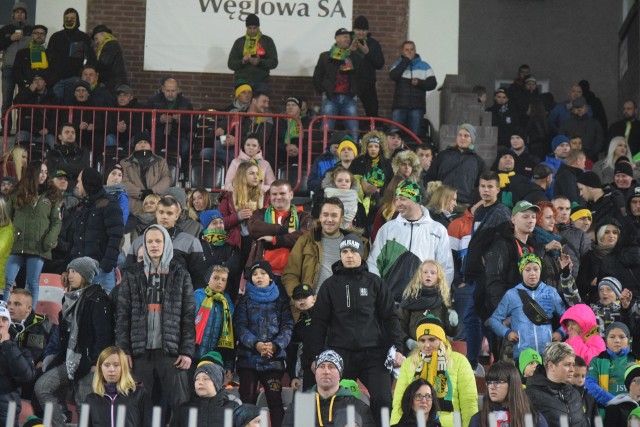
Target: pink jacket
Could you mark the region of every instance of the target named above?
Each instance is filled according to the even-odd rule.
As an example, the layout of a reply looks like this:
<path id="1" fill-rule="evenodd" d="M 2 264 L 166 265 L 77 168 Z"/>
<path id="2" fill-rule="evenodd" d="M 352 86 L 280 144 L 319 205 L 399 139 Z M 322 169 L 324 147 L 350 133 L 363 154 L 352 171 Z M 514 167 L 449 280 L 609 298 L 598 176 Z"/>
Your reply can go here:
<path id="1" fill-rule="evenodd" d="M 262 153 L 258 153 L 253 158 L 258 161 L 258 165 L 262 173 L 262 181 L 261 186 L 264 193 L 268 193 L 271 183 L 276 179 L 272 168 L 268 161 L 267 161 L 262 158 Z M 252 160 L 244 151 L 240 151 L 238 158 L 232 160 L 228 167 L 225 178 L 224 190 L 229 191 L 233 190 L 232 182 L 236 174 L 237 169 L 240 163 L 244 161 L 248 161 Z"/>
<path id="2" fill-rule="evenodd" d="M 577 355 L 584 359 L 588 366 L 591 359 L 606 350 L 606 345 L 603 339 L 599 334 L 596 316 L 590 307 L 585 304 L 577 304 L 568 309 L 561 318 L 560 323 L 566 332 L 565 321 L 570 320 L 576 321 L 583 331 L 583 335 L 567 339 L 566 342 L 573 348 Z M 584 337 L 589 334 L 588 338 Z"/>

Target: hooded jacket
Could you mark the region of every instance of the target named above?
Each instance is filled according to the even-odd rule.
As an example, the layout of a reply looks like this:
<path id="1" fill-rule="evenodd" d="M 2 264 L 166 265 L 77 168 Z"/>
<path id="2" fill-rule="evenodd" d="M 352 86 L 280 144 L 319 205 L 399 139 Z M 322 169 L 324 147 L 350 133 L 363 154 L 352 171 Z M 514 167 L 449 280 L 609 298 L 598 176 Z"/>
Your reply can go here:
<path id="1" fill-rule="evenodd" d="M 599 334 L 598 324 L 595 315 L 589 306 L 584 304 L 577 304 L 568 309 L 560 319 L 560 323 L 568 334 L 565 324 L 566 320 L 572 320 L 578 323 L 582 331 L 582 335 L 568 338 L 564 341 L 573 348 L 577 356 L 582 357 L 588 365 L 593 357 L 606 350 L 605 342 Z"/>
<path id="2" fill-rule="evenodd" d="M 480 176 L 485 169 L 485 164 L 481 157 L 473 150 L 465 150 L 461 151 L 455 146 L 451 146 L 437 154 L 427 173 L 427 181 L 440 181 L 444 184 L 457 189 L 458 202 L 468 204 L 471 202 L 472 196 L 478 185 Z"/>
<path id="3" fill-rule="evenodd" d="M 367 260 L 369 271 L 385 279 L 396 301 L 400 301 L 402 294 L 409 280 L 422 260 L 433 259 L 440 263 L 444 269 L 448 284 L 452 282 L 454 275 L 454 267 L 452 255 L 449 245 L 449 239 L 446 228 L 432 219 L 427 209 L 421 206 L 423 216 L 415 221 L 408 221 L 400 215 L 394 219 L 384 224 L 378 232 L 371 252 Z"/>
<path id="4" fill-rule="evenodd" d="M 568 417 L 568 425 L 571 427 L 582 427 L 589 426 L 590 423 L 583 411 L 583 403 L 579 392 L 571 384 L 565 383 L 557 383 L 552 381 L 547 378 L 544 369 L 540 366 L 532 377 L 527 380 L 527 386 L 525 391 L 531 402 L 533 408 L 540 412 L 547 421 L 549 427 L 561 427 L 560 421 L 560 417 L 564 415 Z"/>
<path id="5" fill-rule="evenodd" d="M 77 183 L 77 177 L 83 169 L 90 166 L 90 152 L 85 148 L 79 146 L 75 143 L 65 144 L 58 143 L 54 145 L 53 149 L 48 152 L 46 159 L 49 170 L 53 173 L 58 170 L 64 170 L 68 175 L 68 187 L 69 191 L 73 191 Z"/>
<path id="6" fill-rule="evenodd" d="M 314 159 L 308 179 L 308 187 L 311 191 L 315 191 L 320 184 L 327 171 L 334 168 L 338 159 L 335 154 L 331 152 L 331 145 L 327 145 L 325 152 L 321 155 Z"/>

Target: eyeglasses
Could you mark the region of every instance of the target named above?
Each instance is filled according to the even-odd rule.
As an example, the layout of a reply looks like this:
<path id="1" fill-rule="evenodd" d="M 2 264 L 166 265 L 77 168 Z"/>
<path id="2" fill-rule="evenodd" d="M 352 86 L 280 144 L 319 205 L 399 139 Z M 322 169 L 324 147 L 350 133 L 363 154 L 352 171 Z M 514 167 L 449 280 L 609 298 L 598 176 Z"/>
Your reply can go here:
<path id="1" fill-rule="evenodd" d="M 496 387 L 501 386 L 507 384 L 507 382 L 505 381 L 486 381 L 485 383 L 487 387 Z"/>
<path id="2" fill-rule="evenodd" d="M 430 394 L 418 394 L 414 395 L 414 400 L 417 401 L 428 400 L 432 400 L 432 395 Z"/>

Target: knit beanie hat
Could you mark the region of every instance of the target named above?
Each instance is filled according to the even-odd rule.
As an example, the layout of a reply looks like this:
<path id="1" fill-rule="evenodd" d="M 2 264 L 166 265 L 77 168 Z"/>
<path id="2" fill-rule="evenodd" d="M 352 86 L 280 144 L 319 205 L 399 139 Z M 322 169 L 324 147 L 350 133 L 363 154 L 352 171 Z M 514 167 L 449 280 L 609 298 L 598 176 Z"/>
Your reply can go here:
<path id="1" fill-rule="evenodd" d="M 235 98 L 237 98 L 242 92 L 246 91 L 253 92 L 252 86 L 246 81 L 243 79 L 239 79 L 236 81 L 235 88 Z"/>
<path id="2" fill-rule="evenodd" d="M 435 337 L 446 343 L 448 342 L 444 328 L 441 320 L 437 317 L 430 314 L 420 320 L 418 325 L 416 329 L 416 340 L 419 340 L 420 337 L 424 335 L 430 335 Z"/>
<path id="3" fill-rule="evenodd" d="M 398 186 L 395 191 L 395 195 L 398 196 L 404 197 L 411 200 L 416 203 L 421 203 L 422 199 L 422 192 L 418 183 L 414 181 L 410 180 L 403 180 Z"/>
<path id="4" fill-rule="evenodd" d="M 640 364 L 634 363 L 627 366 L 624 376 L 624 383 L 628 391 L 630 389 L 630 385 L 632 380 L 637 377 L 640 377 Z"/>
<path id="5" fill-rule="evenodd" d="M 367 18 L 364 16 L 360 15 L 354 20 L 353 27 L 354 29 L 369 30 L 369 24 Z"/>
<path id="6" fill-rule="evenodd" d="M 343 408 L 336 411 L 334 417 L 334 421 L 333 425 L 337 427 L 343 427 L 347 425 L 347 408 Z M 358 412 L 354 410 L 354 421 L 358 426 L 363 427 L 362 418 Z"/>
<path id="7" fill-rule="evenodd" d="M 459 126 L 457 132 L 459 132 L 462 130 L 466 130 L 470 135 L 472 140 L 472 144 L 476 144 L 475 143 L 477 136 L 477 132 L 474 126 L 470 124 L 466 123 Z"/>
<path id="8" fill-rule="evenodd" d="M 521 275 L 523 271 L 527 264 L 531 263 L 535 263 L 536 264 L 541 268 L 541 259 L 533 253 L 527 253 L 523 254 L 518 263 L 518 270 Z"/>
<path id="9" fill-rule="evenodd" d="M 623 288 L 621 283 L 617 278 L 609 276 L 602 278 L 602 280 L 597 284 L 599 290 L 601 286 L 607 286 L 611 288 L 614 292 L 618 298 L 619 298 Z"/>
<path id="10" fill-rule="evenodd" d="M 361 238 L 357 234 L 351 233 L 343 237 L 338 249 L 341 251 L 345 249 L 350 248 L 358 252 L 362 259 L 364 256 L 364 245 Z"/>
<path id="11" fill-rule="evenodd" d="M 339 156 L 343 149 L 347 148 L 351 148 L 351 149 L 354 153 L 355 157 L 356 156 L 358 155 L 358 151 L 357 147 L 353 141 L 348 136 L 344 136 L 342 140 L 339 145 L 339 146 L 337 151 Z"/>
<path id="12" fill-rule="evenodd" d="M 606 340 L 610 332 L 614 329 L 621 329 L 625 334 L 628 339 L 631 339 L 631 335 L 629 327 L 625 324 L 621 322 L 612 322 L 612 323 L 608 325 L 605 329 L 604 338 L 606 342 Z"/>
<path id="13" fill-rule="evenodd" d="M 186 205 L 186 193 L 184 189 L 180 187 L 170 187 L 165 191 L 164 195 L 167 196 L 171 196 L 177 200 L 180 205 L 181 208 L 184 209 Z"/>
<path id="14" fill-rule="evenodd" d="M 558 135 L 553 138 L 551 142 L 552 152 L 554 152 L 558 146 L 564 143 L 565 143 L 569 144 L 570 140 L 567 136 L 563 135 Z"/>
<path id="15" fill-rule="evenodd" d="M 260 415 L 260 408 L 255 405 L 251 404 L 242 404 L 236 408 L 233 412 L 233 427 L 244 427 L 251 421 Z"/>
<path id="16" fill-rule="evenodd" d="M 271 265 L 268 261 L 264 260 L 260 260 L 253 263 L 246 271 L 245 279 L 250 280 L 254 271 L 259 268 L 263 269 L 269 276 L 272 281 L 274 276 Z"/>
<path id="17" fill-rule="evenodd" d="M 614 168 L 614 175 L 621 174 L 625 174 L 625 175 L 633 177 L 633 168 L 626 158 L 622 157 L 615 163 Z"/>
<path id="18" fill-rule="evenodd" d="M 577 205 L 577 206 L 572 207 L 570 215 L 570 219 L 574 222 L 582 218 L 587 217 L 592 220 L 592 215 L 591 211 L 587 208 L 586 207 Z"/>
<path id="19" fill-rule="evenodd" d="M 85 191 L 89 195 L 96 194 L 103 189 L 103 182 L 101 174 L 95 169 L 88 167 L 83 169 L 81 173 L 82 175 L 81 181 Z"/>
<path id="20" fill-rule="evenodd" d="M 344 363 L 342 357 L 338 353 L 333 350 L 325 350 L 317 356 L 316 361 L 316 367 L 325 362 L 330 362 L 334 364 L 338 370 L 341 377 L 344 369 Z"/>
<path id="21" fill-rule="evenodd" d="M 88 257 L 81 257 L 73 260 L 67 265 L 67 272 L 69 269 L 73 269 L 79 273 L 85 280 L 87 284 L 92 284 L 94 277 L 98 274 L 99 270 L 99 263 L 95 259 Z"/>
<path id="22" fill-rule="evenodd" d="M 43 420 L 34 415 L 32 415 L 28 417 L 26 421 L 23 425 L 23 427 L 41 427 L 45 426 Z"/>
<path id="23" fill-rule="evenodd" d="M 589 171 L 581 174 L 577 179 L 577 183 L 593 188 L 602 188 L 602 184 L 600 179 L 598 175 L 594 172 Z"/>
<path id="24" fill-rule="evenodd" d="M 223 219 L 223 217 L 219 210 L 207 210 L 200 213 L 200 221 L 202 225 L 203 229 L 207 229 L 213 220 L 220 218 Z"/>
<path id="25" fill-rule="evenodd" d="M 216 392 L 221 390 L 224 380 L 224 369 L 222 365 L 222 360 L 220 354 L 216 352 L 209 352 L 203 356 L 196 369 L 194 375 L 194 380 L 199 373 L 204 373 L 209 376 L 214 384 Z"/>
<path id="26" fill-rule="evenodd" d="M 635 416 L 635 417 L 640 419 L 640 407 L 637 407 L 631 411 L 629 415 L 628 420 L 632 420 L 630 419 Z"/>
<path id="27" fill-rule="evenodd" d="M 251 14 L 247 16 L 246 21 L 246 27 L 253 26 L 260 26 L 260 21 L 258 16 L 254 14 Z"/>
<path id="28" fill-rule="evenodd" d="M 533 362 L 537 362 L 538 364 L 542 364 L 542 358 L 540 354 L 536 350 L 531 348 L 528 348 L 520 353 L 518 360 L 519 365 L 519 369 L 522 375 L 524 375 L 524 370 L 529 364 Z"/>
<path id="29" fill-rule="evenodd" d="M 119 163 L 115 163 L 108 171 L 109 175 L 113 170 L 119 170 L 124 176 L 124 170 L 121 164 Z"/>

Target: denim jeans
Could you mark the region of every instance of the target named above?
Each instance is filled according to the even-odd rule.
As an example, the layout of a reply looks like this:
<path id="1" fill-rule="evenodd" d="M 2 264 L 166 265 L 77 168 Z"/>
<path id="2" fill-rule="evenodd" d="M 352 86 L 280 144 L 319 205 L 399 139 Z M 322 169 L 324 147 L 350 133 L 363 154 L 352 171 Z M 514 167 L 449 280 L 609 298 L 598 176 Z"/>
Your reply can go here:
<path id="1" fill-rule="evenodd" d="M 43 143 L 43 137 L 40 135 L 36 135 L 38 136 L 32 135 L 29 131 L 21 130 L 17 132 L 15 141 L 17 143 L 21 142 L 30 143 Z M 55 137 L 51 134 L 47 134 L 44 138 L 44 142 L 47 145 L 43 147 L 43 151 L 48 149 L 52 149 L 55 143 Z"/>
<path id="2" fill-rule="evenodd" d="M 483 337 L 483 324 L 481 319 L 475 311 L 475 302 L 473 298 L 473 294 L 475 290 L 476 284 L 467 284 L 466 288 L 469 288 L 467 292 L 472 297 L 468 299 L 468 303 L 464 315 L 464 325 L 467 347 L 467 358 L 474 369 L 477 365 L 482 345 Z"/>
<path id="3" fill-rule="evenodd" d="M 35 307 L 38 299 L 39 289 L 39 279 L 44 263 L 44 259 L 34 255 L 23 255 L 11 254 L 8 259 L 5 267 L 6 287 L 4 297 L 5 302 L 9 300 L 9 290 L 20 270 L 26 263 L 26 289 L 32 293 L 33 297 L 33 302 L 32 306 Z"/>
<path id="4" fill-rule="evenodd" d="M 469 302 L 473 297 L 473 289 L 468 284 L 461 288 L 455 288 L 454 294 L 454 298 L 453 307 L 457 312 L 459 317 L 459 321 L 458 330 L 455 337 L 454 336 L 454 341 L 466 341 L 466 335 L 465 331 L 464 318 Z"/>
<path id="5" fill-rule="evenodd" d="M 98 274 L 94 277 L 93 284 L 100 284 L 108 296 L 109 295 L 115 286 L 115 273 L 114 269 L 109 272 L 105 272 L 100 268 Z"/>
<path id="6" fill-rule="evenodd" d="M 414 133 L 420 137 L 420 132 L 421 124 L 426 110 L 420 109 L 394 109 L 392 112 L 392 120 L 407 127 Z"/>
<path id="7" fill-rule="evenodd" d="M 228 165 L 234 158 L 234 146 L 225 147 L 217 138 L 215 144 L 215 148 L 206 147 L 202 149 L 201 155 L 203 159 L 213 161 L 215 155 L 215 161 L 220 164 Z"/>
<path id="8" fill-rule="evenodd" d="M 358 111 L 357 104 L 358 100 L 357 96 L 341 94 L 335 94 L 330 98 L 324 94 L 323 95 L 322 115 L 343 116 L 358 116 Z M 345 127 L 356 139 L 358 128 L 358 124 L 357 120 L 344 120 Z M 331 132 L 335 127 L 335 119 L 328 119 L 328 128 Z"/>

